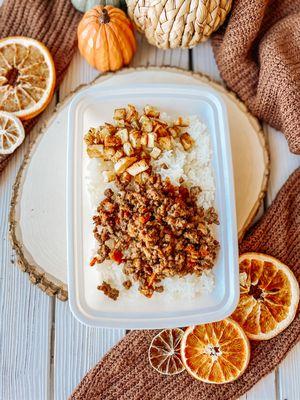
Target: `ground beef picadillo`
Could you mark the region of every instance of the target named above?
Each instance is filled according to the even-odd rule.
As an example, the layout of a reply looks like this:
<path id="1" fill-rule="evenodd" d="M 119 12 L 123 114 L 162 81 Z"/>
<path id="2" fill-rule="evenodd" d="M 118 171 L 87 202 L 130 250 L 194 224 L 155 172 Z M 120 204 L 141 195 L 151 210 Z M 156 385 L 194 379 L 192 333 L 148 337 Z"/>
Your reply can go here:
<path id="1" fill-rule="evenodd" d="M 144 185 L 133 182 L 127 185 L 117 180 L 118 191 L 106 189 L 104 200 L 100 203 L 94 218 L 94 234 L 99 243 L 98 255 L 91 261 L 91 265 L 102 262 L 106 259 L 111 259 L 118 263 L 128 277 L 125 286 L 131 287 L 128 281 L 138 281 L 140 293 L 150 298 L 154 291 L 160 292 L 164 290 L 163 279 L 167 277 L 182 276 L 189 274 L 201 275 L 202 271 L 213 267 L 219 245 L 218 241 L 214 239 L 210 228 L 210 224 L 218 224 L 218 217 L 213 207 L 206 210 L 197 206 L 197 196 L 201 190 L 198 186 L 187 189 L 182 183 L 179 187 L 172 185 L 169 180 L 162 180 L 160 175 L 152 175 Z"/>

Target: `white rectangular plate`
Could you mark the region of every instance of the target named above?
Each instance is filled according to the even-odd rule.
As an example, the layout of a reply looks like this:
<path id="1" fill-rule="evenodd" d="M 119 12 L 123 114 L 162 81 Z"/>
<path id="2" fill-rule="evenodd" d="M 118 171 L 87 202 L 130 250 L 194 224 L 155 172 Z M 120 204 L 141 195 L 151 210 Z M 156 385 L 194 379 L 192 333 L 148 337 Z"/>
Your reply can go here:
<path id="1" fill-rule="evenodd" d="M 218 94 L 213 90 L 206 87 L 200 88 L 180 85 L 140 84 L 117 89 L 100 88 L 96 85 L 81 92 L 72 100 L 69 110 L 68 131 L 67 200 L 67 237 L 68 277 L 70 306 L 73 313 L 80 321 L 91 326 L 136 329 L 150 329 L 190 325 L 220 320 L 230 315 L 237 305 L 239 294 L 237 234 L 230 140 L 228 128 L 226 107 Z M 109 298 L 101 300 L 97 288 L 98 283 L 96 271 L 88 267 L 94 244 L 92 229 L 92 217 L 94 210 L 90 207 L 89 195 L 85 178 L 86 158 L 83 136 L 91 126 L 97 126 L 111 120 L 115 108 L 123 107 L 132 103 L 140 109 L 149 103 L 172 116 L 179 115 L 183 116 L 196 115 L 205 123 L 210 134 L 213 152 L 212 161 L 216 187 L 216 206 L 219 216 L 220 224 L 216 230 L 216 234 L 221 246 L 214 269 L 215 277 L 215 287 L 211 293 L 206 293 L 192 300 L 161 301 L 159 297 L 148 299 L 141 295 L 140 299 L 133 301 L 124 297 L 119 301 L 113 301 Z"/>

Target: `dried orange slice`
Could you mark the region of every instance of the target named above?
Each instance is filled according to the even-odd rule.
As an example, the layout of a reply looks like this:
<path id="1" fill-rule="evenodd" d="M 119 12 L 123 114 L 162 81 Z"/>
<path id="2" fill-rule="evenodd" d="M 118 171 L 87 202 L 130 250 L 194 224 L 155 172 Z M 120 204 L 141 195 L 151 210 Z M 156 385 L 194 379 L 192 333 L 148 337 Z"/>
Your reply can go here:
<path id="1" fill-rule="evenodd" d="M 24 129 L 22 123 L 18 118 L 11 114 L 4 112 L 0 111 L 0 154 L 10 154 L 23 142 L 25 135 Z"/>
<path id="2" fill-rule="evenodd" d="M 180 354 L 180 343 L 184 333 L 184 331 L 178 328 L 173 329 L 166 329 L 162 331 L 157 335 L 153 339 L 150 346 L 148 354 L 150 363 L 153 368 L 157 371 L 162 374 L 169 375 L 174 375 L 179 373 L 183 371 L 184 369 Z"/>
<path id="3" fill-rule="evenodd" d="M 25 37 L 9 37 L 0 40 L 0 110 L 9 112 L 23 120 L 30 119 L 43 111 L 52 98 L 55 86 L 55 69 L 52 57 L 48 50 L 43 44 L 36 40 Z"/>
<path id="4" fill-rule="evenodd" d="M 250 356 L 250 346 L 249 341 L 242 329 L 236 322 L 229 318 L 220 321 L 196 326 L 189 327 L 185 332 L 181 342 L 181 357 L 187 372 L 197 379 L 207 383 L 221 384 L 230 382 L 236 380 L 245 370 L 249 362 Z"/>
<path id="5" fill-rule="evenodd" d="M 294 319 L 299 301 L 299 285 L 292 271 L 285 265 L 278 260 L 270 256 L 257 253 L 245 253 L 239 258 L 240 272 L 240 300 L 238 306 L 231 317 L 240 324 L 249 338 L 255 340 L 266 340 L 275 336 L 285 329 Z"/>

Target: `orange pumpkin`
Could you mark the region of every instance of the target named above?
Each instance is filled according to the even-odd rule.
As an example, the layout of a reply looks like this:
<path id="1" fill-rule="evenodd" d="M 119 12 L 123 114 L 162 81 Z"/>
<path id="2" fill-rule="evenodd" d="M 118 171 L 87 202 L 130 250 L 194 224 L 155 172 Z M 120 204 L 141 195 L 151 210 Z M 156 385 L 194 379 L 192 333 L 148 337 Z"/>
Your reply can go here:
<path id="1" fill-rule="evenodd" d="M 123 11 L 112 6 L 96 6 L 86 12 L 83 17 L 78 26 L 78 45 L 80 52 L 90 65 L 103 72 L 108 71 L 115 71 L 121 68 L 125 65 L 129 64 L 136 50 L 136 42 L 131 22 Z"/>

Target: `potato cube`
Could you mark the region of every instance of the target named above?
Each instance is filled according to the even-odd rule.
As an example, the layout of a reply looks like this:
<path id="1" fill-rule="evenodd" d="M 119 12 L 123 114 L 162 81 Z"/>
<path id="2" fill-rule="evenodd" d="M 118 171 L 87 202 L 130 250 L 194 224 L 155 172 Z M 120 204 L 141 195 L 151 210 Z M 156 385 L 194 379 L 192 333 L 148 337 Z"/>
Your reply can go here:
<path id="1" fill-rule="evenodd" d="M 120 137 L 113 135 L 115 136 L 106 136 L 104 140 L 104 145 L 108 147 L 118 147 L 122 145 L 122 143 Z"/>
<path id="2" fill-rule="evenodd" d="M 117 161 L 114 166 L 115 172 L 119 175 L 121 174 L 131 166 L 137 160 L 136 157 L 123 157 Z"/>
<path id="3" fill-rule="evenodd" d="M 118 161 L 118 160 L 124 156 L 124 153 L 122 149 L 118 149 L 112 158 L 112 160 L 114 163 Z"/>
<path id="4" fill-rule="evenodd" d="M 190 133 L 184 132 L 180 137 L 180 141 L 182 145 L 186 151 L 190 150 L 193 145 L 194 145 L 194 141 L 190 135 L 188 134 Z"/>
<path id="5" fill-rule="evenodd" d="M 175 127 L 169 127 L 168 130 L 169 132 L 173 138 L 177 138 L 180 133 L 180 128 L 177 126 L 173 126 Z"/>
<path id="6" fill-rule="evenodd" d="M 131 175 L 126 171 L 122 173 L 120 177 L 120 181 L 124 184 L 128 184 L 131 180 L 132 176 L 131 178 Z"/>
<path id="7" fill-rule="evenodd" d="M 136 109 L 133 105 L 129 104 L 128 103 L 126 115 L 126 120 L 127 122 L 131 122 L 133 119 L 137 119 L 138 117 L 138 113 Z"/>
<path id="8" fill-rule="evenodd" d="M 135 129 L 139 130 L 140 129 L 140 125 L 137 119 L 132 119 L 131 122 L 131 126 Z"/>
<path id="9" fill-rule="evenodd" d="M 170 150 L 172 149 L 172 145 L 171 138 L 168 136 L 163 136 L 165 137 L 160 137 L 158 140 L 158 147 L 163 150 Z"/>
<path id="10" fill-rule="evenodd" d="M 103 157 L 104 150 L 104 146 L 100 144 L 101 145 L 89 145 L 87 148 L 87 153 L 90 158 L 99 158 Z"/>
<path id="11" fill-rule="evenodd" d="M 116 135 L 121 139 L 122 144 L 128 141 L 129 140 L 128 131 L 125 127 L 124 129 L 119 130 Z"/>
<path id="12" fill-rule="evenodd" d="M 161 149 L 157 148 L 159 147 L 154 147 L 152 151 L 150 152 L 150 156 L 155 159 L 157 159 L 161 153 Z"/>
<path id="13" fill-rule="evenodd" d="M 146 115 L 142 115 L 139 121 L 140 122 L 142 126 L 142 130 L 145 132 L 151 132 L 153 130 L 153 126 L 152 122 Z"/>
<path id="14" fill-rule="evenodd" d="M 130 156 L 134 154 L 134 150 L 130 142 L 127 142 L 123 144 L 124 153 L 128 156 Z"/>
<path id="15" fill-rule="evenodd" d="M 146 160 L 142 159 L 134 163 L 128 168 L 127 167 L 127 171 L 130 175 L 135 176 L 149 169 L 149 165 L 147 164 Z"/>
<path id="16" fill-rule="evenodd" d="M 147 116 L 157 118 L 159 118 L 160 114 L 158 110 L 155 108 L 149 105 L 146 105 L 144 108 L 144 112 Z"/>
<path id="17" fill-rule="evenodd" d="M 104 181 L 106 182 L 110 182 L 115 180 L 115 172 L 113 171 L 103 171 L 102 173 Z"/>
<path id="18" fill-rule="evenodd" d="M 149 180 L 150 176 L 148 172 L 146 171 L 143 172 L 139 174 L 134 177 L 135 182 L 137 182 L 139 184 L 144 184 Z"/>
<path id="19" fill-rule="evenodd" d="M 137 149 L 141 147 L 141 135 L 139 131 L 134 131 L 129 134 L 129 139 L 133 147 L 133 148 L 137 148 Z"/>
<path id="20" fill-rule="evenodd" d="M 147 146 L 148 142 L 148 135 L 145 133 L 143 133 L 141 139 L 141 145 L 143 146 Z"/>
<path id="21" fill-rule="evenodd" d="M 111 160 L 113 156 L 114 156 L 116 151 L 115 150 L 113 147 L 104 147 L 103 156 L 105 160 Z"/>
<path id="22" fill-rule="evenodd" d="M 126 117 L 126 110 L 125 108 L 121 108 L 119 109 L 115 109 L 114 112 L 114 119 L 117 120 L 124 120 Z"/>
<path id="23" fill-rule="evenodd" d="M 157 139 L 157 134 L 153 132 L 149 133 L 148 132 L 148 137 L 147 146 L 151 148 L 155 147 L 155 143 Z"/>

